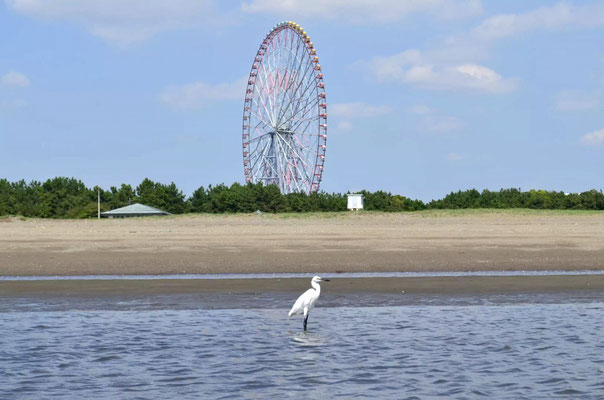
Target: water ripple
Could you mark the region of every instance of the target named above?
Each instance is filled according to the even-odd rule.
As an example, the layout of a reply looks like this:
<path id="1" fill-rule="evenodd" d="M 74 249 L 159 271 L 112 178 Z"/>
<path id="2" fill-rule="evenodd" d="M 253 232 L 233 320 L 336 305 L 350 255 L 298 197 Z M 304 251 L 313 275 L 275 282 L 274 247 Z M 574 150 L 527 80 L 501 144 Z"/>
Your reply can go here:
<path id="1" fill-rule="evenodd" d="M 596 399 L 603 394 L 602 319 L 603 303 L 469 305 L 481 303 L 475 301 L 464 305 L 427 305 L 319 308 L 312 312 L 308 332 L 301 332 L 302 318 L 288 318 L 285 308 L 204 310 L 172 308 L 130 311 L 73 310 L 0 312 L 0 398 L 108 399 L 121 398 L 165 399 L 234 398 L 398 398 L 419 399 L 439 397 L 517 399 L 548 399 L 554 397 Z"/>

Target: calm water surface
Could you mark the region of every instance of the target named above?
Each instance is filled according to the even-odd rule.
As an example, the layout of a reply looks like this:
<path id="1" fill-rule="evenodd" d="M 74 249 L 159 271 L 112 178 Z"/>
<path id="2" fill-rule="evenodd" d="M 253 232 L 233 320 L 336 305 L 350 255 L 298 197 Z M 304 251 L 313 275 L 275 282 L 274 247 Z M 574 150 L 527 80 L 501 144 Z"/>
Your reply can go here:
<path id="1" fill-rule="evenodd" d="M 451 298 L 411 299 L 405 304 L 380 295 L 356 300 L 350 296 L 325 298 L 309 319 L 309 333 L 302 333 L 302 318 L 287 318 L 288 305 L 297 295 L 283 294 L 270 297 L 237 298 L 225 308 L 211 309 L 191 298 L 169 297 L 138 299 L 90 299 L 81 302 L 67 299 L 9 299 L 0 306 L 0 399 L 189 399 L 216 398 L 395 398 L 424 399 L 438 398 L 533 399 L 541 398 L 604 399 L 604 302 L 600 295 L 516 295 L 487 298 Z"/>

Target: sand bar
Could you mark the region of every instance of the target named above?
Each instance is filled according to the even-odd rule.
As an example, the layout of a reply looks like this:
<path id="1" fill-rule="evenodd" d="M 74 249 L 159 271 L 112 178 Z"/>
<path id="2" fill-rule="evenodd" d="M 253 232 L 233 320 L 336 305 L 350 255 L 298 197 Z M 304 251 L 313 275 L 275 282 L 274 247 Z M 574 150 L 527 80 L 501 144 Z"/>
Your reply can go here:
<path id="1" fill-rule="evenodd" d="M 604 270 L 604 213 L 509 211 L 497 212 L 471 211 L 467 212 L 398 213 L 354 213 L 295 215 L 192 215 L 157 218 L 82 220 L 55 220 L 8 218 L 0 219 L 0 276 L 110 275 L 308 272 L 453 271 L 529 270 Z"/>
<path id="2" fill-rule="evenodd" d="M 289 278 L 287 279 L 195 279 L 109 280 L 54 280 L 0 281 L 0 292 L 2 297 L 19 296 L 17 297 L 42 295 L 52 297 L 101 297 L 122 295 L 135 296 L 145 296 L 162 294 L 194 294 L 227 293 L 241 294 L 278 292 L 297 293 L 309 288 L 309 278 Z M 604 291 L 604 274 L 597 275 L 493 276 L 377 278 L 340 278 L 331 275 L 331 282 L 323 284 L 323 290 L 327 293 L 335 294 L 360 293 L 387 293 L 469 295 L 501 293 L 540 293 L 572 291 Z"/>

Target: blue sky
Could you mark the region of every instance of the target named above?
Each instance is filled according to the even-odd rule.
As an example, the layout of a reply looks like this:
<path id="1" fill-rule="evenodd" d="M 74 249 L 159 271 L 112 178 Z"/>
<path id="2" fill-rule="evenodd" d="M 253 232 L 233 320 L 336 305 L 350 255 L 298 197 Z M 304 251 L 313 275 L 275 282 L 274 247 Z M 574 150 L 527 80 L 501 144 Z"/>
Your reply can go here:
<path id="1" fill-rule="evenodd" d="M 42 180 L 56 176 L 74 176 L 90 186 L 137 185 L 145 177 L 167 183 L 174 181 L 187 195 L 201 185 L 244 181 L 241 157 L 241 121 L 245 80 L 260 42 L 273 25 L 283 20 L 294 20 L 304 27 L 315 43 L 325 77 L 329 119 L 327 155 L 322 190 L 342 192 L 361 189 L 385 190 L 424 200 L 441 197 L 450 191 L 470 188 L 498 190 L 503 187 L 537 188 L 575 192 L 604 187 L 604 4 L 600 1 L 559 1 L 399 0 L 214 1 L 208 0 L 0 0 L 0 178 Z"/>

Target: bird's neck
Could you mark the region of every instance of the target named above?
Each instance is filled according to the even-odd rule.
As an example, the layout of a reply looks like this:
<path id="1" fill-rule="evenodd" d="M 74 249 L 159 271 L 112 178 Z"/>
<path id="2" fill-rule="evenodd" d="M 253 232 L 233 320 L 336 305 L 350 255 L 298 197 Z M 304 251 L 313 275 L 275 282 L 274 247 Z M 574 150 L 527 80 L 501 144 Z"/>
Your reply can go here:
<path id="1" fill-rule="evenodd" d="M 311 283 L 311 284 L 314 290 L 315 289 L 319 294 L 321 290 L 320 284 L 319 286 L 319 283 L 313 282 L 312 282 Z"/>

